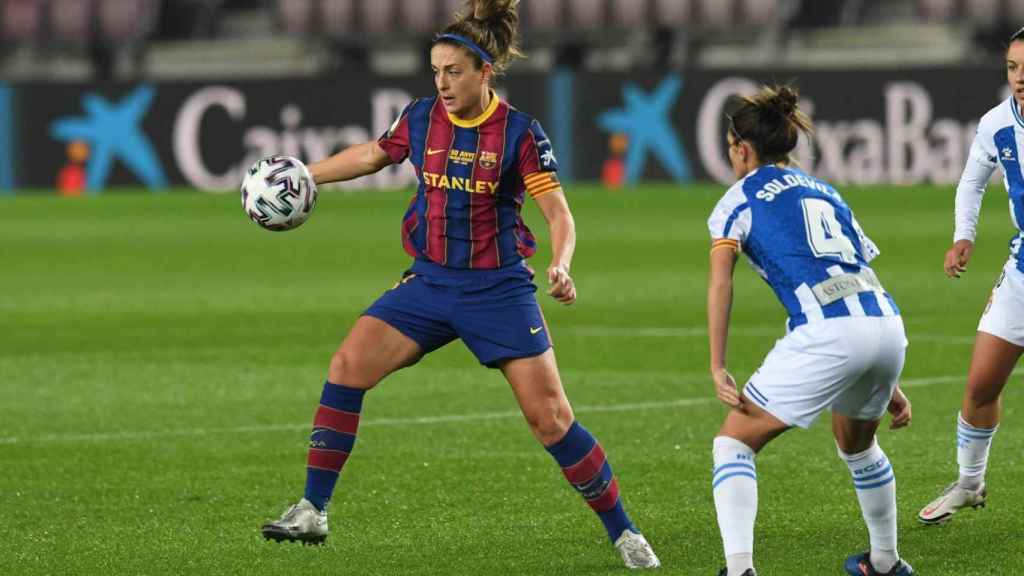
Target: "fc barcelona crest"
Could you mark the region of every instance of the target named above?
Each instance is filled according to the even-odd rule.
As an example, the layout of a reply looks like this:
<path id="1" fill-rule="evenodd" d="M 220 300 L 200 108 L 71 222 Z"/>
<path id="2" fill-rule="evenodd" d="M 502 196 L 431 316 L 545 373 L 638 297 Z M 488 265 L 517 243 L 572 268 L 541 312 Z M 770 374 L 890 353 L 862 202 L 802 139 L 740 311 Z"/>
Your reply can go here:
<path id="1" fill-rule="evenodd" d="M 480 166 L 484 169 L 493 169 L 497 164 L 497 152 L 488 152 L 484 151 L 480 153 L 479 162 Z"/>

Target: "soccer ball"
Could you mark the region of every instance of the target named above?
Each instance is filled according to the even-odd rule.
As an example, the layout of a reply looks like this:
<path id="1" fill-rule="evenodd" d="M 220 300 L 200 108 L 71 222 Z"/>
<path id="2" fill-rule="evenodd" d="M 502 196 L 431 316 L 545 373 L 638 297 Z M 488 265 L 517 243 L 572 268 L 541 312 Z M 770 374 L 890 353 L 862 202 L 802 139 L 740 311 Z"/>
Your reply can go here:
<path id="1" fill-rule="evenodd" d="M 271 156 L 258 161 L 248 170 L 241 187 L 241 199 L 244 210 L 251 220 L 265 229 L 275 231 L 284 231 L 293 229 L 304 223 L 309 217 L 315 205 L 318 195 L 317 188 L 306 166 L 296 158 L 285 156 Z"/>

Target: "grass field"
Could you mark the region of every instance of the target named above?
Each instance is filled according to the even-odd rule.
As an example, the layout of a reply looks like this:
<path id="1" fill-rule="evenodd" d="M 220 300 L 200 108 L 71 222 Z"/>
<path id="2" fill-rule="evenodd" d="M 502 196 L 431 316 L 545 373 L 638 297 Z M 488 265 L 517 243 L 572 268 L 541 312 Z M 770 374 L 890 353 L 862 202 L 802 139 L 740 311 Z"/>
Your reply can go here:
<path id="1" fill-rule="evenodd" d="M 532 438 L 500 373 L 483 368 L 456 342 L 387 380 L 367 396 L 359 439 L 330 508 L 332 534 L 323 548 L 266 543 L 257 529 L 302 494 L 306 438 L 330 356 L 358 314 L 396 280 L 408 262 L 399 245 L 399 220 L 408 195 L 395 193 L 325 194 L 309 224 L 285 235 L 265 232 L 245 219 L 234 194 L 107 195 L 79 200 L 28 196 L 0 202 L 0 575 L 100 574 L 613 574 L 623 570 L 597 519 L 564 481 L 555 463 Z M 710 489 L 710 444 L 725 411 L 712 397 L 704 325 L 708 213 L 722 190 L 718 187 L 647 187 L 614 194 L 579 186 L 570 192 L 580 236 L 574 271 L 581 299 L 568 309 L 543 298 L 568 394 L 582 422 L 603 442 L 620 481 L 625 505 L 663 559 L 662 574 L 714 575 L 723 562 Z M 902 553 L 922 575 L 1009 575 L 1023 562 L 1024 393 L 1014 381 L 1005 394 L 1004 424 L 994 443 L 987 510 L 965 512 L 948 526 L 929 529 L 916 525 L 915 512 L 955 476 L 955 423 L 976 323 L 1005 255 L 1011 227 L 1002 190 L 990 192 L 972 270 L 960 281 L 944 280 L 940 262 L 952 236 L 951 189 L 850 189 L 845 196 L 882 252 L 875 269 L 903 310 L 911 343 L 903 379 L 916 416 L 911 429 L 879 435 L 897 470 Z M 760 455 L 757 563 L 761 574 L 840 575 L 843 558 L 866 547 L 867 539 L 848 472 L 836 455 L 825 417 L 810 430 L 789 432 Z M 784 313 L 767 287 L 743 263 L 738 273 L 729 365 L 739 379 L 749 376 L 784 328 Z M 539 238 L 545 230 L 535 206 L 527 216 Z M 533 263 L 542 270 L 548 257 L 542 250 Z"/>

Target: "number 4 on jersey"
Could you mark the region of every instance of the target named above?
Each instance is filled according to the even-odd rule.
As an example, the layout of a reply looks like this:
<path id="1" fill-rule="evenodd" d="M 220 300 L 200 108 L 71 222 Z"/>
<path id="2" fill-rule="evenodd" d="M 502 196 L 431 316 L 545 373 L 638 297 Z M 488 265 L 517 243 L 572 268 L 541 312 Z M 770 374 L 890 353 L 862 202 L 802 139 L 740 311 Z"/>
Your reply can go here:
<path id="1" fill-rule="evenodd" d="M 856 263 L 856 250 L 852 242 L 843 232 L 842 227 L 836 216 L 834 206 L 825 200 L 818 198 L 805 198 L 801 201 L 803 207 L 808 243 L 815 256 L 819 258 L 838 258 L 847 263 Z"/>

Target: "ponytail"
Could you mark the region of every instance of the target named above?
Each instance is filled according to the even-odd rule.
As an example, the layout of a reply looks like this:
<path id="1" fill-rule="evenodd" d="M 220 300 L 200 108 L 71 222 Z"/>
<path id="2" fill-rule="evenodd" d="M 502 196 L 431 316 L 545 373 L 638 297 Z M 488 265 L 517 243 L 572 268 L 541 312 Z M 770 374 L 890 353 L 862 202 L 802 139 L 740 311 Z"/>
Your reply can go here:
<path id="1" fill-rule="evenodd" d="M 474 59 L 479 69 L 486 60 L 492 63 L 495 74 L 500 76 L 507 68 L 513 59 L 525 57 L 519 48 L 517 36 L 519 19 L 517 11 L 518 0 L 466 0 L 464 7 L 434 40 L 434 45 L 442 43 L 460 46 L 466 49 Z"/>

